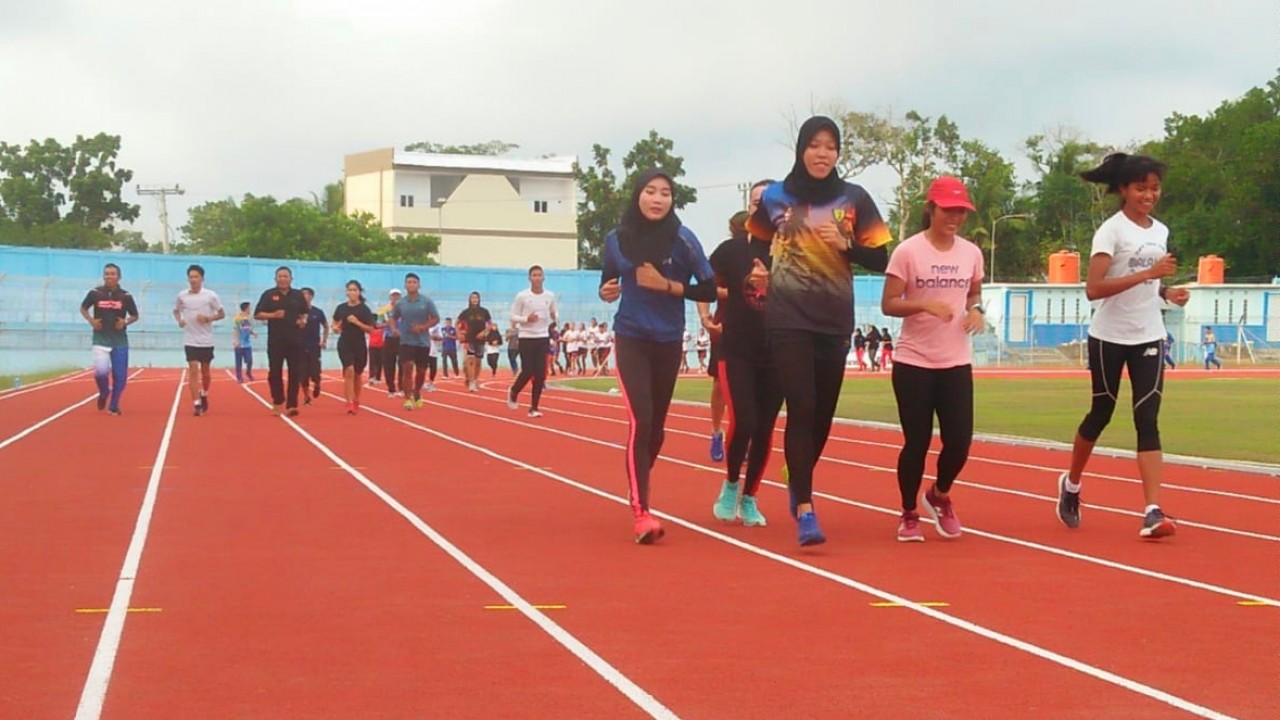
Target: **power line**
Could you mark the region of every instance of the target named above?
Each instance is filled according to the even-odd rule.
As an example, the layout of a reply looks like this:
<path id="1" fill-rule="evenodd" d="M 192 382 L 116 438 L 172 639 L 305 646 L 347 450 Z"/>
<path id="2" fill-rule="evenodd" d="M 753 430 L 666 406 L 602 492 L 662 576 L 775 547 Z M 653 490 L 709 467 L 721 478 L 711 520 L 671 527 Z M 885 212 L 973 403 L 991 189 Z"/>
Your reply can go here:
<path id="1" fill-rule="evenodd" d="M 170 250 L 169 233 L 169 228 L 166 199 L 168 195 L 184 195 L 185 191 L 176 183 L 172 188 L 161 186 L 145 188 L 140 185 L 136 186 L 137 193 L 141 196 L 146 195 L 152 195 L 157 197 L 159 216 L 162 226 L 162 254 L 169 254 Z"/>

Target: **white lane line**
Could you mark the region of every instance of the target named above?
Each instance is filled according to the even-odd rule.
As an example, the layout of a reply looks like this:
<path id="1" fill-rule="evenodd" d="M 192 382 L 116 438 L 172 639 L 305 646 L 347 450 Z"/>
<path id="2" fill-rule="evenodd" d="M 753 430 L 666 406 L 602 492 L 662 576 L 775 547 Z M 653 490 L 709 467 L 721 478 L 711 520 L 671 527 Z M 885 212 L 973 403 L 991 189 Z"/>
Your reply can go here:
<path id="1" fill-rule="evenodd" d="M 97 392 L 88 397 L 73 404 L 39 421 L 19 432 L 0 442 L 0 451 L 32 433 L 77 409 L 93 401 L 99 396 Z M 143 371 L 139 369 L 129 376 L 129 381 Z"/>
<path id="2" fill-rule="evenodd" d="M 1271 476 L 1280 475 L 1280 465 L 1167 454 L 1165 460 L 1178 464 L 1254 475 Z M 993 434 L 975 433 L 974 440 L 986 443 L 1008 445 L 1057 452 L 1070 452 L 1070 445 L 1032 438 Z M 1280 504 L 1278 499 L 1177 484 L 1162 483 L 1162 488 Z M 1047 472 L 1055 476 L 1063 471 L 1064 467 L 1048 466 L 1010 461 L 973 454 L 968 460 Z M 893 432 L 900 432 L 899 426 L 882 422 L 836 418 L 835 426 Z M 830 441 L 898 450 L 902 445 L 871 440 L 845 437 L 832 433 Z M 606 408 L 619 409 L 619 405 L 555 394 L 554 398 L 575 404 Z M 1087 471 L 1084 476 L 1140 485 L 1141 481 L 1133 478 Z M 1134 453 L 1117 449 L 1095 448 L 1095 455 L 1131 460 Z M 709 417 L 671 412 L 669 417 L 708 423 Z M 562 387 L 569 394 L 601 396 L 599 392 Z M 698 407 L 706 408 L 706 404 L 688 401 L 673 401 L 673 406 Z M 780 435 L 785 429 L 780 427 L 774 431 Z M 930 454 L 936 455 L 938 450 L 929 450 Z M 784 411 L 779 417 L 787 416 Z"/>
<path id="3" fill-rule="evenodd" d="M 1271 605 L 1280 606 L 1280 599 L 1266 597 L 1192 579 L 1165 573 L 1022 539 L 976 529 L 966 525 L 964 529 L 965 533 L 989 539 L 1147 577 L 1153 579 L 1174 583 L 1237 599 Z M 465 408 L 432 401 L 423 401 L 427 404 L 457 412 L 478 416 L 573 439 L 578 441 L 626 451 L 624 445 L 594 438 L 545 426 L 487 414 Z M 900 515 L 901 510 L 862 503 L 840 496 L 814 491 L 815 496 L 842 504 L 896 517 Z M 717 466 L 704 465 L 663 454 L 660 459 L 679 465 L 713 473 L 722 478 L 724 470 Z M 762 484 L 786 490 L 786 484 L 762 480 Z M 922 522 L 933 522 L 926 518 L 922 518 Z"/>
<path id="4" fill-rule="evenodd" d="M 281 417 L 285 422 L 322 453 L 382 501 L 466 569 L 561 645 L 568 650 L 651 717 L 666 720 L 679 720 L 675 713 L 609 663 L 497 577 L 465 553 L 391 495 L 309 433 L 291 418 Z M 249 388 L 243 387 L 245 391 L 265 407 L 270 408 L 271 404 Z M 381 414 L 378 410 L 362 408 L 366 412 Z"/>
<path id="5" fill-rule="evenodd" d="M 18 388 L 11 388 L 0 391 L 0 400 L 16 397 L 73 381 L 79 379 L 91 371 L 86 369 L 73 371 L 62 375 L 40 381 Z"/>
<path id="6" fill-rule="evenodd" d="M 135 526 L 115 588 L 77 709 L 75 720 L 97 720 L 101 715 L 118 651 L 142 553 L 145 547 L 160 482 L 170 445 L 178 409 L 185 390 L 185 370 L 176 386 L 174 398 L 152 469 Z"/>
<path id="7" fill-rule="evenodd" d="M 1265 534 L 1179 518 L 1179 525 L 1216 532 L 1272 542 L 1280 542 L 1280 536 Z M 963 486 L 986 491 L 1009 494 L 1054 503 L 1058 500 L 1055 496 L 1040 495 L 1025 491 L 1004 488 L 975 482 L 962 478 L 958 480 Z M 897 468 L 839 458 L 828 454 L 819 459 L 823 462 L 894 474 Z M 627 425 L 628 421 L 585 414 L 561 409 L 547 408 L 557 414 L 594 420 L 620 425 Z M 1107 506 L 1083 503 L 1083 507 L 1110 513 L 1135 517 L 1144 517 L 1142 512 Z M 703 438 L 707 435 L 691 431 L 667 427 L 666 432 L 670 434 Z M 502 403 L 505 401 L 485 396 L 478 396 L 483 400 L 496 403 Z M 452 394 L 468 397 L 478 397 L 474 395 L 449 391 L 443 391 Z M 937 479 L 933 475 L 925 473 L 924 479 Z M 770 450 L 781 451 L 781 447 L 773 446 Z"/>
<path id="8" fill-rule="evenodd" d="M 748 552 L 861 592 L 885 602 L 890 602 L 956 628 L 982 637 L 1146 697 L 1153 699 L 1197 716 L 1214 720 L 1233 720 L 1230 716 L 1159 689 L 963 619 L 942 612 L 887 591 L 751 544 L 664 512 L 653 511 L 654 515 L 692 531 Z M 621 505 L 630 506 L 628 500 L 486 448 L 456 438 L 376 409 L 364 407 L 366 411 L 517 467 L 533 472 L 574 488 Z M 482 417 L 500 420 L 504 419 L 471 411 L 464 411 Z M 507 420 L 514 424 L 533 427 L 539 426 Z M 432 401 L 435 406 L 456 409 Z"/>

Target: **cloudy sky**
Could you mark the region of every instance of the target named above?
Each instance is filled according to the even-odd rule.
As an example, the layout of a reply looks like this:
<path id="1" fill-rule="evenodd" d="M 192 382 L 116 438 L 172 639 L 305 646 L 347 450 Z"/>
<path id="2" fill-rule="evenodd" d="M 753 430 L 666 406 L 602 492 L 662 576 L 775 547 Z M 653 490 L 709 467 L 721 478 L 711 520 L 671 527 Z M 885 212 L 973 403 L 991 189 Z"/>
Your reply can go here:
<path id="1" fill-rule="evenodd" d="M 709 245 L 723 233 L 726 217 L 741 205 L 737 182 L 785 174 L 791 162 L 788 118 L 835 101 L 854 109 L 949 115 L 966 137 L 979 138 L 1015 159 L 1026 136 L 1066 125 L 1095 140 L 1119 145 L 1159 136 L 1170 111 L 1199 114 L 1272 78 L 1280 64 L 1280 4 L 1274 0 L 1078 0 L 1067 4 L 1001 0 L 839 0 L 628 2 L 605 0 L 131 0 L 0 0 L 0 139 L 10 142 L 108 132 L 123 135 L 122 162 L 146 185 L 181 183 L 188 194 L 170 201 L 171 226 L 182 225 L 187 207 L 243 193 L 304 196 L 341 176 L 343 154 L 423 140 L 462 144 L 499 138 L 522 146 L 514 155 L 574 154 L 585 160 L 597 141 L 621 156 L 651 128 L 674 140 L 701 200 L 682 215 Z M 858 179 L 884 202 L 892 187 L 887 173 L 872 170 Z M 137 227 L 158 240 L 155 203 L 128 193 L 144 210 Z"/>

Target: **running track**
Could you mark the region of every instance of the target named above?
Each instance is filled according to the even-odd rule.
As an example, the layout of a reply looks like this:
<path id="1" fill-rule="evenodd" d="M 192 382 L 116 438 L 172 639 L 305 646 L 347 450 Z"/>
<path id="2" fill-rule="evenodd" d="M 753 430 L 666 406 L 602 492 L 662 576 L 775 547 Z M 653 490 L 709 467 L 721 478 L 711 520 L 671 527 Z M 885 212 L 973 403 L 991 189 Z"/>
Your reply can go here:
<path id="1" fill-rule="evenodd" d="M 1279 477 L 1169 465 L 1163 505 L 1184 523 L 1172 542 L 1140 542 L 1132 460 L 1098 456 L 1086 481 L 1084 528 L 1069 532 L 1052 517 L 1053 480 L 1066 457 L 1053 450 L 978 442 L 955 495 L 967 536 L 906 546 L 896 543 L 896 432 L 838 425 L 816 478 L 827 545 L 800 551 L 781 485 L 768 481 L 760 495 L 770 527 L 750 530 L 710 519 L 721 472 L 706 459 L 706 409 L 676 405 L 655 476 L 654 500 L 669 533 L 653 548 L 633 545 L 621 466 L 626 414 L 615 397 L 551 390 L 538 422 L 504 408 L 501 379 L 474 396 L 445 381 L 420 411 L 406 412 L 382 394 L 369 392 L 361 416 L 347 417 L 339 400 L 325 396 L 294 422 L 268 416 L 263 383 L 242 387 L 216 373 L 210 415 L 192 417 L 178 370 L 137 370 L 118 419 L 96 412 L 84 374 L 0 395 L 0 679 L 0 718 L 608 718 L 955 717 L 1020 718 L 1275 717 L 1280 697 L 1275 678 Z M 778 451 L 766 479 L 777 480 Z"/>

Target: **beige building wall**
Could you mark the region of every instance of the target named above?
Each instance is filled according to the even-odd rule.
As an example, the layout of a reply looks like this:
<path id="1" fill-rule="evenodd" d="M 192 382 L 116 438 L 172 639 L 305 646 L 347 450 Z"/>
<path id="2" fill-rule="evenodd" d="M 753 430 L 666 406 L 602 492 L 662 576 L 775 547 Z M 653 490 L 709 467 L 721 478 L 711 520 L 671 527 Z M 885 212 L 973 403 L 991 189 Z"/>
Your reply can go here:
<path id="1" fill-rule="evenodd" d="M 346 211 L 371 213 L 392 234 L 425 233 L 438 235 L 443 239 L 436 260 L 443 265 L 459 267 L 525 267 L 535 263 L 551 269 L 575 269 L 577 265 L 576 188 L 572 178 L 560 172 L 528 172 L 528 164 L 510 169 L 483 165 L 504 162 L 493 158 L 476 158 L 479 167 L 418 167 L 398 163 L 394 152 L 381 150 L 346 156 Z M 437 156 L 433 162 L 459 162 L 455 156 Z"/>

